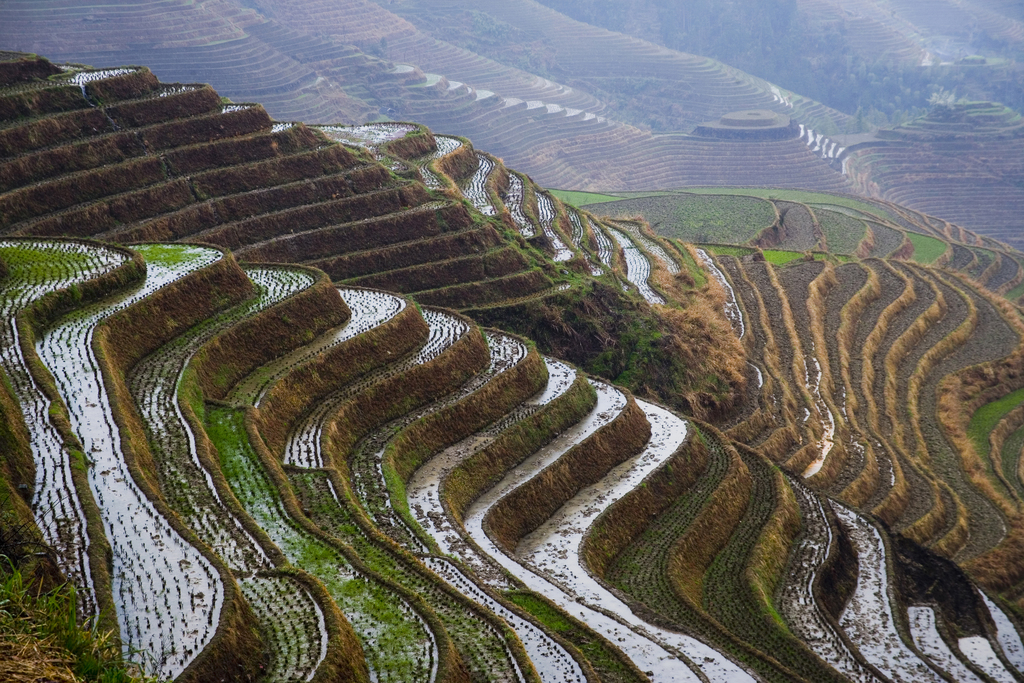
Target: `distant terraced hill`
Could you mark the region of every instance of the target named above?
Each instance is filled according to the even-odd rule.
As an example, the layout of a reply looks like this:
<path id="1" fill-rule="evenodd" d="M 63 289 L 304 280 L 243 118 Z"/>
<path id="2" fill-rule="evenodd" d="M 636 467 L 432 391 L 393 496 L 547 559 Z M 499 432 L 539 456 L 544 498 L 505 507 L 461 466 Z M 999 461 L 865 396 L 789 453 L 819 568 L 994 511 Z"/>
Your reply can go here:
<path id="1" fill-rule="evenodd" d="M 771 190 L 609 196 L 578 210 L 468 142 L 412 124 L 313 125 L 274 122 L 259 105 L 224 103 L 210 86 L 160 83 L 146 68 L 85 69 L 7 54 L 0 64 L 0 294 L 6 324 L 0 328 L 0 478 L 4 539 L 13 518 L 76 587 L 81 615 L 112 631 L 140 671 L 176 681 L 617 682 L 1015 681 L 1024 679 L 1024 545 L 1021 541 L 1024 325 L 1014 300 L 1024 289 L 1020 253 L 946 222 L 888 203 L 835 194 Z"/>
<path id="2" fill-rule="evenodd" d="M 997 103 L 976 102 L 958 104 L 937 109 L 929 115 L 892 130 L 879 132 L 880 141 L 851 148 L 845 157 L 844 164 L 856 188 L 863 193 L 903 204 L 958 223 L 993 238 L 1021 247 L 1024 243 L 1024 226 L 1019 209 L 1024 198 L 1020 181 L 1022 170 L 1021 159 L 1024 137 L 1021 115 Z"/>
<path id="3" fill-rule="evenodd" d="M 87 64 L 145 64 L 164 80 L 209 82 L 221 93 L 236 100 L 261 102 L 275 119 L 323 123 L 361 123 L 379 113 L 428 125 L 437 132 L 465 136 L 548 186 L 635 189 L 726 181 L 740 172 L 745 184 L 843 190 L 848 183 L 796 140 L 759 143 L 718 141 L 679 135 L 732 111 L 765 108 L 794 117 L 811 129 L 842 129 L 846 116 L 706 58 L 680 53 L 575 22 L 534 2 L 388 5 L 386 9 L 368 0 L 323 3 L 268 0 L 244 7 L 234 0 L 188 3 L 167 0 L 136 6 L 84 6 L 65 0 L 5 3 L 0 9 L 0 43 Z M 537 54 L 536 62 L 515 53 L 508 40 L 461 47 L 475 20 L 511 27 Z"/>

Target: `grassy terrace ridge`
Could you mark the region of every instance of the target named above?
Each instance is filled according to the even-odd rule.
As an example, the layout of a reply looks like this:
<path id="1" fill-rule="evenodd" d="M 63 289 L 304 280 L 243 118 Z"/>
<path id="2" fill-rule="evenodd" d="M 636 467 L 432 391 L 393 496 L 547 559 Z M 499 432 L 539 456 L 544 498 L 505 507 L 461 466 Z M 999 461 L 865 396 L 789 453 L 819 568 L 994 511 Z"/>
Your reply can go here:
<path id="1" fill-rule="evenodd" d="M 182 630 L 169 623 L 211 609 L 201 648 L 176 650 L 181 683 L 216 671 L 264 683 L 638 683 L 669 678 L 816 683 L 885 670 L 890 678 L 925 680 L 929 647 L 949 647 L 938 666 L 1013 681 L 1024 673 L 1024 321 L 1010 297 L 1021 288 L 1020 254 L 953 224 L 886 201 L 802 190 L 738 187 L 631 193 L 549 192 L 466 139 L 434 134 L 426 126 L 398 121 L 338 127 L 275 122 L 258 106 L 234 110 L 209 87 L 179 89 L 156 82 L 147 70 L 117 75 L 75 70 L 98 106 L 83 106 L 80 89 L 18 85 L 16 90 L 62 94 L 21 100 L 31 116 L 0 121 L 0 206 L 11 207 L 9 234 L 0 241 L 0 557 L 20 547 L 26 581 L 61 582 L 24 548 L 50 538 L 57 567 L 81 595 L 93 590 L 114 641 L 150 640 L 123 662 L 156 660 Z M 456 101 L 510 124 L 527 102 L 494 110 L 413 66 L 388 73 L 389 84 Z M 146 294 L 99 326 L 90 343 L 58 344 L 85 338 L 75 323 L 100 296 L 141 281 Z M 52 517 L 34 500 L 35 472 L 51 477 L 67 461 L 66 493 L 78 496 L 55 533 Z M 120 471 L 119 482 L 150 505 L 127 515 L 90 481 Z M 138 606 L 164 600 L 169 608 L 184 578 L 205 582 L 178 610 Z M 116 588 L 138 566 L 155 567 L 154 590 Z M 102 242 L 31 235 L 72 233 L 115 240 L 156 239 L 133 250 Z M 337 9 L 316 0 L 295 14 L 337 25 Z M 908 609 L 932 609 L 941 638 L 923 634 Z M 385 11 L 370 2 L 351 17 L 369 30 Z M 254 33 L 284 44 L 297 34 L 254 23 Z M 164 162 L 153 165 L 134 137 L 157 142 Z M 92 546 L 67 541 L 79 514 Z M 326 38 L 300 44 L 321 56 L 339 48 Z M 517 0 L 484 7 L 511 16 L 525 7 Z M 419 21 L 450 9 L 402 7 Z M 132 531 L 135 519 L 153 520 L 148 530 L 165 545 Z M 562 100 L 586 95 L 518 83 Z M 109 407 L 102 440 L 87 427 Z M 418 40 L 413 23 L 400 29 L 407 48 Z M 66 604 L 42 603 L 70 625 Z M 96 389 L 79 397 L 67 378 Z M 120 131 L 102 124 L 106 113 L 124 123 Z M 100 115 L 94 131 L 74 117 Z M 5 78 L 15 78 L 0 59 L 0 99 Z"/>

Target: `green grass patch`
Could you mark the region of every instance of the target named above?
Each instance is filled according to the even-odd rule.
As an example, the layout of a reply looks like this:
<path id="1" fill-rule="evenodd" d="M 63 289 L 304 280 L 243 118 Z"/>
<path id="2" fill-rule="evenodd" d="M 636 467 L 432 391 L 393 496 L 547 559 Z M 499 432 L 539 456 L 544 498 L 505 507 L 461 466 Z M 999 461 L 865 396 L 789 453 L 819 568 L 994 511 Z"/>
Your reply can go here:
<path id="1" fill-rule="evenodd" d="M 1008 300 L 1015 301 L 1023 295 L 1024 295 L 1024 281 L 1023 281 L 1012 289 L 1008 291 L 1004 295 Z"/>
<path id="2" fill-rule="evenodd" d="M 931 237 L 918 233 L 907 231 L 905 234 L 914 246 L 914 253 L 912 258 L 916 261 L 923 264 L 931 264 L 943 254 L 947 248 L 947 243 L 936 238 Z"/>
<path id="3" fill-rule="evenodd" d="M 682 267 L 690 276 L 694 280 L 694 287 L 701 288 L 707 283 L 707 278 L 703 269 L 697 263 L 683 245 L 677 241 L 676 248 L 675 257 Z"/>
<path id="4" fill-rule="evenodd" d="M 866 233 L 866 224 L 861 220 L 839 212 L 816 208 L 815 213 L 826 239 L 829 252 L 848 255 L 856 253 L 858 247 Z"/>
<path id="5" fill-rule="evenodd" d="M 243 411 L 208 404 L 205 423 L 207 434 L 216 447 L 224 475 L 242 506 L 292 563 L 320 579 L 329 593 L 350 621 L 363 646 L 368 663 L 374 670 L 394 672 L 397 680 L 416 680 L 425 676 L 427 665 L 422 655 L 430 638 L 420 621 L 406 613 L 406 602 L 383 585 L 354 570 L 339 549 L 310 533 L 288 515 L 280 495 L 248 440 Z"/>
<path id="6" fill-rule="evenodd" d="M 980 454 L 987 454 L 990 447 L 988 437 L 990 433 L 1004 416 L 1024 401 L 1024 387 L 1010 393 L 997 400 L 984 405 L 977 410 L 972 416 L 967 429 L 967 434 Z"/>
<path id="7" fill-rule="evenodd" d="M 532 592 L 522 591 L 509 591 L 504 594 L 506 598 L 532 615 L 550 630 L 572 643 L 579 649 L 606 683 L 624 683 L 641 680 L 635 674 L 625 663 L 621 661 L 605 643 L 591 632 L 566 616 L 563 612 Z"/>
<path id="8" fill-rule="evenodd" d="M 740 257 L 752 254 L 757 252 L 757 248 L 728 245 L 710 244 L 697 245 L 705 249 L 714 255 L 728 255 Z"/>
<path id="9" fill-rule="evenodd" d="M 602 205 L 601 210 L 611 215 L 627 216 L 642 215 L 656 232 L 666 237 L 681 239 L 688 242 L 705 242 L 735 244 L 745 244 L 774 223 L 777 217 L 774 207 L 768 202 L 758 198 L 738 195 L 702 195 L 678 193 L 625 199 Z"/>
<path id="10" fill-rule="evenodd" d="M 767 261 L 775 265 L 783 265 L 792 261 L 803 257 L 805 255 L 801 252 L 780 250 L 763 250 L 763 253 Z"/>
<path id="11" fill-rule="evenodd" d="M 706 194 L 724 194 L 743 195 L 768 199 L 776 199 L 799 202 L 807 204 L 831 204 L 886 218 L 891 221 L 896 221 L 897 217 L 881 207 L 848 196 L 799 190 L 772 188 L 712 187 L 688 188 L 679 193 Z"/>
<path id="12" fill-rule="evenodd" d="M 548 189 L 548 191 L 562 201 L 578 207 L 593 204 L 597 204 L 621 200 L 622 197 L 606 194 L 567 190 Z"/>
<path id="13" fill-rule="evenodd" d="M 50 593 L 39 593 L 29 587 L 19 571 L 9 564 L 6 557 L 0 556 L 0 659 L 13 663 L 20 662 L 39 676 L 38 680 L 51 680 L 45 673 L 49 669 L 57 673 L 65 667 L 81 680 L 105 683 L 129 683 L 155 680 L 138 676 L 122 661 L 120 648 L 112 633 L 105 633 L 80 626 L 77 620 L 75 591 L 67 584 Z"/>

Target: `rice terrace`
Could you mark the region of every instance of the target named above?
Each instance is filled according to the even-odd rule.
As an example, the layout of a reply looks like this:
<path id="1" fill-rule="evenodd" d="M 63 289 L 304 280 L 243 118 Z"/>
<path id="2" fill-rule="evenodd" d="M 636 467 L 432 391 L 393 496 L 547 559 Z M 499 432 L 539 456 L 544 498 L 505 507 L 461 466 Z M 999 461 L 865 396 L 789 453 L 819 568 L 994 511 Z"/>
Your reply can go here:
<path id="1" fill-rule="evenodd" d="M 1005 94 L 1008 104 L 936 95 L 930 108 L 870 121 L 718 60 L 682 51 L 629 23 L 610 31 L 612 10 L 598 2 L 367 0 L 171 0 L 89 6 L 76 0 L 0 1 L 0 524 L 0 682 L 705 683 L 1024 682 L 1024 258 L 1020 115 L 1008 59 L 948 58 L 964 87 Z M 911 70 L 942 65 L 959 21 L 1008 55 L 1024 41 L 1024 19 L 1014 4 L 992 0 L 799 0 L 792 4 L 806 26 L 842 24 L 851 63 L 876 49 Z M 629 0 L 636 15 L 668 22 L 652 0 Z"/>

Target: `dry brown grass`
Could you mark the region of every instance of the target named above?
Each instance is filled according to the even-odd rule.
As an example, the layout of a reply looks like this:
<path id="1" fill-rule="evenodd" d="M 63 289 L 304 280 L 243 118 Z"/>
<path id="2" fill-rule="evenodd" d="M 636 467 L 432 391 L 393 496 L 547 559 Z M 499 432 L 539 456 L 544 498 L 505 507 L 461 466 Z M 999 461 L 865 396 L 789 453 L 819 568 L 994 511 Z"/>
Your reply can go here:
<path id="1" fill-rule="evenodd" d="M 0 634 L 0 680 L 10 683 L 78 683 L 83 680 L 76 677 L 69 667 L 70 657 L 59 649 L 51 642 L 46 640 L 40 641 L 30 637 L 21 637 L 13 638 Z"/>
<path id="2" fill-rule="evenodd" d="M 878 274 L 871 268 L 861 265 L 866 274 L 865 284 L 844 305 L 840 313 L 840 323 L 837 333 L 837 343 L 841 377 L 845 389 L 846 419 L 854 432 L 863 432 L 856 413 L 859 408 L 858 389 L 853 386 L 850 364 L 854 352 L 853 345 L 861 317 L 867 306 L 882 294 Z M 876 454 L 870 440 L 861 440 L 860 445 L 864 448 L 865 464 L 856 477 L 838 496 L 854 507 L 860 507 L 875 493 L 881 481 Z"/>
<path id="3" fill-rule="evenodd" d="M 343 454 L 347 460 L 355 444 L 372 430 L 433 400 L 438 396 L 445 396 L 486 368 L 489 361 L 488 346 L 478 326 L 472 325 L 470 330 L 438 356 L 399 375 L 388 377 L 369 387 L 339 407 L 330 417 L 324 433 L 324 443 L 329 446 L 328 453 Z"/>
<path id="4" fill-rule="evenodd" d="M 251 292 L 251 284 L 231 257 L 227 256 L 204 268 L 189 274 L 148 297 L 109 317 L 95 331 L 92 344 L 97 363 L 107 390 L 110 407 L 120 439 L 124 460 L 137 486 L 158 512 L 179 535 L 192 545 L 216 568 L 224 589 L 224 602 L 213 639 L 177 678 L 185 683 L 206 681 L 216 671 L 242 680 L 256 675 L 264 647 L 258 631 L 254 628 L 255 618 L 224 561 L 185 524 L 163 498 L 161 480 L 146 434 L 146 429 L 125 382 L 125 374 L 141 358 L 172 339 L 182 331 L 201 323 L 217 311 L 240 301 Z"/>
<path id="5" fill-rule="evenodd" d="M 790 383 L 784 379 L 782 371 L 778 344 L 775 338 L 762 295 L 743 267 L 742 262 L 738 262 L 739 270 L 745 282 L 754 293 L 759 311 L 759 322 L 765 337 L 765 344 L 762 354 L 766 370 L 778 383 L 781 394 L 781 414 L 784 424 L 791 428 L 795 422 L 796 408 L 796 402 Z"/>
<path id="6" fill-rule="evenodd" d="M 1007 490 L 1017 501 L 1019 508 L 1024 502 L 1014 488 L 1006 478 L 999 463 L 999 456 L 1005 444 L 1006 439 L 1015 431 L 1024 425 L 1024 406 L 1018 406 L 1003 417 L 989 436 L 990 451 L 989 464 Z M 1017 477 L 1024 482 L 1024 477 L 1021 468 L 1024 463 L 1024 459 L 1018 458 L 1017 469 Z"/>
<path id="7" fill-rule="evenodd" d="M 514 367 L 499 374 L 472 394 L 457 402 L 414 422 L 393 438 L 384 451 L 382 467 L 386 477 L 388 471 L 393 469 L 406 484 L 415 471 L 441 450 L 471 435 L 509 413 L 518 405 L 543 389 L 547 379 L 547 369 L 539 353 L 531 347 L 526 357 Z"/>
<path id="8" fill-rule="evenodd" d="M 1017 268 L 1014 276 L 998 288 L 995 293 L 1001 295 L 1003 295 L 1013 289 L 1023 281 L 1024 281 L 1024 267 L 1019 259 L 1014 259 L 1017 263 Z"/>
<path id="9" fill-rule="evenodd" d="M 844 304 L 840 314 L 840 325 L 837 332 L 838 349 L 840 372 L 846 391 L 847 419 L 855 429 L 860 430 L 855 414 L 860 404 L 851 377 L 850 365 L 853 354 L 861 352 L 852 348 L 861 316 L 867 307 L 881 295 L 881 288 L 878 276 L 874 269 L 860 265 L 867 273 L 866 282 L 859 291 Z"/>
<path id="10" fill-rule="evenodd" d="M 942 490 L 953 499 L 955 508 L 953 512 L 954 520 L 953 526 L 940 538 L 932 546 L 932 550 L 948 558 L 954 557 L 966 544 L 970 537 L 969 524 L 970 514 L 962 500 L 947 482 L 939 480 L 939 485 Z M 934 532 L 928 536 L 934 538 Z"/>
<path id="11" fill-rule="evenodd" d="M 404 356 L 425 344 L 430 330 L 417 309 L 410 304 L 387 322 L 332 348 L 298 367 L 276 382 L 268 391 L 259 408 L 261 432 L 272 452 L 282 454 L 288 435 L 296 420 L 336 389 L 353 381 L 375 368 Z"/>
<path id="12" fill-rule="evenodd" d="M 792 352 L 791 377 L 803 400 L 803 407 L 811 411 L 812 416 L 819 412 L 804 379 L 808 374 L 805 355 L 785 288 L 781 286 L 774 268 L 771 264 L 766 264 L 766 273 L 781 303 L 781 316 Z M 804 437 L 813 442 L 819 435 L 814 426 L 821 427 L 820 415 L 818 421 L 807 420 Z"/>
<path id="13" fill-rule="evenodd" d="M 596 404 L 596 393 L 583 374 L 578 374 L 569 390 L 538 411 L 510 427 L 489 444 L 461 462 L 443 479 L 440 489 L 440 497 L 445 508 L 452 517 L 461 524 L 466 510 L 482 494 L 498 483 L 506 473 L 551 441 L 555 436 L 582 419 Z"/>
<path id="14" fill-rule="evenodd" d="M 893 319 L 916 299 L 912 282 L 883 261 L 875 261 L 878 267 L 886 269 L 901 279 L 905 284 L 903 292 L 882 311 L 862 348 L 862 369 L 861 394 L 865 400 L 869 425 L 874 436 L 882 445 L 892 465 L 895 483 L 886 498 L 872 511 L 889 524 L 893 524 L 908 504 L 910 492 L 896 453 L 881 430 L 878 409 L 874 396 L 874 382 L 875 378 L 874 357 Z M 857 488 L 865 488 L 862 484 Z"/>
<path id="15" fill-rule="evenodd" d="M 684 381 L 678 389 L 690 412 L 699 419 L 705 419 L 727 413 L 745 393 L 746 377 L 746 355 L 730 324 L 721 312 L 721 306 L 708 297 L 696 297 L 680 308 L 658 306 L 657 315 L 662 320 L 668 334 L 662 337 L 671 349 L 671 356 L 680 362 Z"/>
<path id="16" fill-rule="evenodd" d="M 931 305 L 895 340 L 885 356 L 883 393 L 886 411 L 890 418 L 895 447 L 904 454 L 909 456 L 912 452 L 908 445 L 904 422 L 898 417 L 901 407 L 898 400 L 899 366 L 902 362 L 925 336 L 931 328 L 945 316 L 948 306 L 942 293 L 933 281 L 919 279 L 918 282 L 925 282 L 932 292 L 934 299 Z M 907 280 L 913 283 L 913 277 Z"/>

